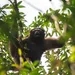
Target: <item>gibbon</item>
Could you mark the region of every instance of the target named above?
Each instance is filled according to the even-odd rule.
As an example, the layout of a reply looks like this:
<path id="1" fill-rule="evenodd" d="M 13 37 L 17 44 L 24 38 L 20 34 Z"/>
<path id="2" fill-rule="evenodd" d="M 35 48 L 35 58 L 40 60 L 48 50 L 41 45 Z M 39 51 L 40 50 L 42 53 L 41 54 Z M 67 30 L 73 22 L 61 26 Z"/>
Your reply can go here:
<path id="1" fill-rule="evenodd" d="M 40 60 L 41 57 L 44 51 L 45 52 L 47 50 L 54 49 L 55 48 L 59 48 L 63 46 L 65 44 L 61 42 L 60 43 L 60 39 L 50 38 L 52 37 L 46 38 L 45 37 L 45 33 L 44 29 L 40 28 L 35 28 L 31 30 L 30 33 L 29 37 L 26 38 L 20 41 L 18 39 L 17 41 L 13 43 L 11 41 L 10 46 L 10 50 L 11 54 L 15 61 L 19 64 L 20 62 L 19 58 L 18 49 L 19 47 L 22 51 L 22 56 L 25 62 L 26 58 L 27 58 L 33 62 L 36 60 Z"/>

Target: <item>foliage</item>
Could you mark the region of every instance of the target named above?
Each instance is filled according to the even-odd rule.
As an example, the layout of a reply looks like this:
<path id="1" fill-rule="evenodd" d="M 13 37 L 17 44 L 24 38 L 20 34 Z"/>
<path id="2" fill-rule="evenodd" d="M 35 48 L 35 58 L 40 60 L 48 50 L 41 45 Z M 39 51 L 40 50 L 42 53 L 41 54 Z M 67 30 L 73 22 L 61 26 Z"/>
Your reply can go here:
<path id="1" fill-rule="evenodd" d="M 75 61 L 75 37 L 74 33 L 75 29 L 75 0 L 62 0 L 63 4 L 62 9 L 54 10 L 50 8 L 50 9 L 45 12 L 47 13 L 40 13 L 39 11 L 39 15 L 36 17 L 35 18 L 33 22 L 28 26 L 25 25 L 26 20 L 23 18 L 25 17 L 24 13 L 19 11 L 20 8 L 25 8 L 23 7 L 25 6 L 21 5 L 22 1 L 18 2 L 15 0 L 12 3 L 12 0 L 8 0 L 10 1 L 10 4 L 6 4 L 0 8 L 0 74 L 3 75 L 48 75 L 72 75 L 70 74 L 74 75 Z M 36 27 L 41 27 L 45 29 L 46 31 L 46 37 L 49 36 L 60 36 L 62 37 L 61 41 L 65 41 L 66 42 L 64 47 L 60 49 L 51 50 L 46 52 L 45 55 L 45 56 L 47 59 L 46 63 L 48 63 L 48 68 L 49 66 L 48 73 L 46 73 L 43 67 L 36 61 L 32 63 L 32 62 L 27 59 L 28 60 L 24 62 L 22 56 L 21 58 L 22 53 L 20 49 L 19 49 L 18 53 L 20 57 L 21 64 L 19 65 L 13 62 L 12 57 L 11 58 L 9 51 L 9 40 L 13 42 L 15 41 L 15 36 L 16 38 L 21 37 L 18 39 L 21 39 L 29 35 L 29 31 L 33 28 L 35 28 Z M 9 10 L 9 13 L 6 12 L 6 10 Z"/>

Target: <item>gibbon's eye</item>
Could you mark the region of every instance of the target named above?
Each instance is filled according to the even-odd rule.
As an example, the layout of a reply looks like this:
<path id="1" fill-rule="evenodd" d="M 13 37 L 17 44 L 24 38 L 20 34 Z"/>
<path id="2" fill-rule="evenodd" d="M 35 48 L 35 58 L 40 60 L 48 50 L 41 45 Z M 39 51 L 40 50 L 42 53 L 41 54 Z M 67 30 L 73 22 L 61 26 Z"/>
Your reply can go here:
<path id="1" fill-rule="evenodd" d="M 40 34 L 40 32 L 39 31 L 35 31 L 34 34 L 37 38 Z"/>

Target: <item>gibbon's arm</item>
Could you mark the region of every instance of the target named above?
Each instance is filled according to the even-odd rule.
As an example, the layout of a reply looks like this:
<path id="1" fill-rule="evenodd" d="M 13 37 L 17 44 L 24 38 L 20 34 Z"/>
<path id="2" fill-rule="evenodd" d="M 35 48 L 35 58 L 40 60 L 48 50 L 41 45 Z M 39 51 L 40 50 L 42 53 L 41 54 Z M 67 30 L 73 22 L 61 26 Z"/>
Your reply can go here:
<path id="1" fill-rule="evenodd" d="M 18 63 L 19 63 L 19 59 L 18 48 L 20 48 L 19 42 L 20 41 L 16 40 L 12 42 L 11 41 L 9 42 L 10 50 L 11 51 L 9 51 L 11 55 L 14 59 L 15 62 Z"/>
<path id="2" fill-rule="evenodd" d="M 45 50 L 47 50 L 57 48 L 61 48 L 65 43 L 66 42 L 62 42 L 59 37 L 58 39 L 55 38 L 50 38 L 52 37 L 48 38 L 45 38 L 45 42 L 44 40 L 45 44 L 44 42 Z"/>

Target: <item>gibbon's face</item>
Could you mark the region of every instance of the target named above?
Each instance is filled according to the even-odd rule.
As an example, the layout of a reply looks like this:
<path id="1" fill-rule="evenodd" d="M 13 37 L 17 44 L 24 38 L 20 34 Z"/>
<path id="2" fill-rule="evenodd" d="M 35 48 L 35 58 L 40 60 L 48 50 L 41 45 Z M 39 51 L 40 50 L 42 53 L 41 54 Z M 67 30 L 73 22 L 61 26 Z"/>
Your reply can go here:
<path id="1" fill-rule="evenodd" d="M 33 39 L 40 39 L 40 40 L 44 39 L 45 33 L 44 29 L 40 28 L 35 28 L 31 30 L 30 33 L 30 37 Z"/>

